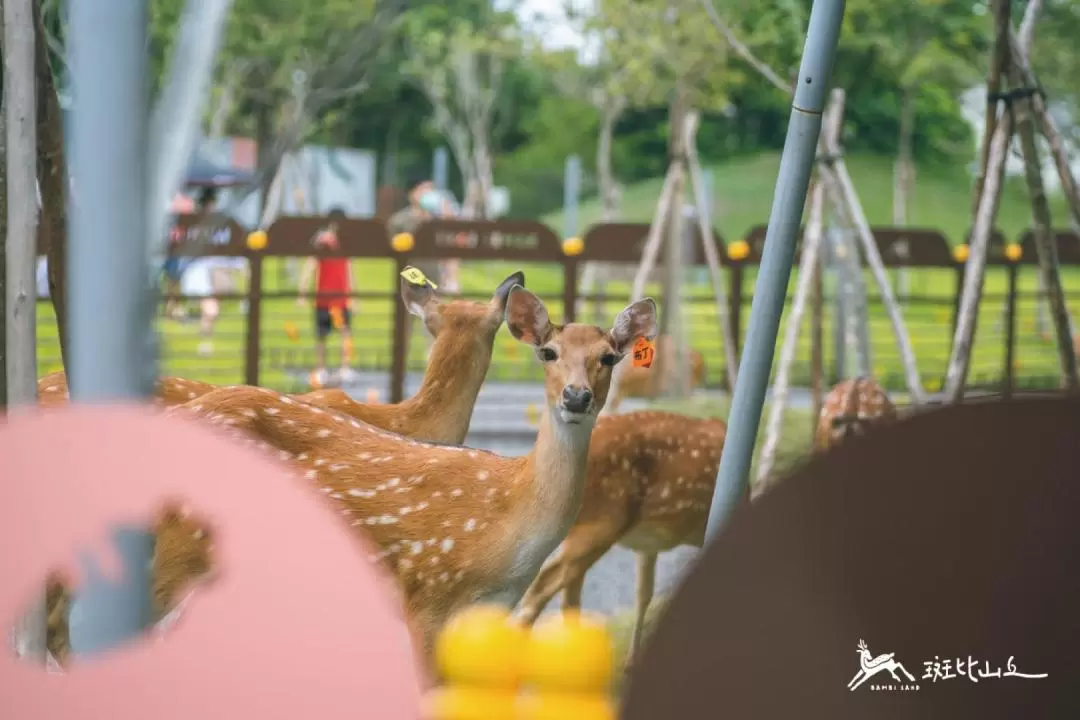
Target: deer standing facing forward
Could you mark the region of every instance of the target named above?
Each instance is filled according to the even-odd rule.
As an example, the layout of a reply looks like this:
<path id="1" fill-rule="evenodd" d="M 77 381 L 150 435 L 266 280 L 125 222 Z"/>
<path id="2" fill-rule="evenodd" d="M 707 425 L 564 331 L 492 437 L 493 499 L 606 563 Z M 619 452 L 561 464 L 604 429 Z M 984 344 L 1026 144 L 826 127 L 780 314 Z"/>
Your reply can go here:
<path id="1" fill-rule="evenodd" d="M 870 425 L 894 421 L 897 417 L 896 408 L 883 388 L 870 377 L 859 377 L 843 381 L 834 386 L 826 396 L 818 420 L 814 440 L 814 451 L 820 451 L 832 447 L 849 438 L 863 434 Z"/>
<path id="2" fill-rule="evenodd" d="M 464 442 L 478 394 L 490 365 L 495 337 L 503 321 L 508 293 L 513 285 L 524 286 L 526 276 L 520 270 L 505 278 L 488 302 L 461 300 L 446 301 L 437 296 L 430 284 L 416 285 L 401 279 L 401 298 L 409 312 L 421 319 L 429 333 L 435 338 L 425 374 L 418 393 L 398 404 L 368 404 L 355 401 L 342 389 L 325 389 L 292 396 L 299 400 L 337 410 L 357 419 L 400 434 L 436 442 L 459 444 Z M 156 397 L 165 406 L 181 405 L 218 389 L 235 390 L 244 386 L 222 386 L 178 377 L 164 377 L 159 380 Z M 39 404 L 48 406 L 64 404 L 68 401 L 67 376 L 61 371 L 41 377 L 38 383 Z"/>
<path id="3" fill-rule="evenodd" d="M 533 347 L 544 369 L 546 401 L 534 449 L 525 457 L 505 457 L 479 450 L 419 442 L 363 424 L 339 413 L 258 388 L 232 392 L 216 391 L 175 409 L 190 411 L 236 429 L 279 452 L 281 458 L 297 465 L 340 511 L 345 521 L 380 548 L 372 558 L 384 564 L 398 578 L 408 615 L 421 643 L 423 659 L 430 664 L 437 632 L 452 613 L 478 601 L 515 606 L 544 561 L 566 536 L 580 509 L 591 435 L 599 412 L 607 398 L 612 369 L 642 336 L 650 339 L 656 335 L 656 307 L 653 299 L 640 300 L 621 311 L 610 330 L 583 324 L 553 325 L 542 302 L 527 290 L 515 286 L 508 295 L 506 323 L 514 338 Z M 158 557 L 158 566 L 171 562 L 169 557 Z"/>
<path id="4" fill-rule="evenodd" d="M 701 547 L 727 427 L 723 420 L 695 418 L 668 412 L 642 411 L 600 418 L 593 433 L 589 454 L 586 486 L 581 511 L 566 538 L 541 569 L 522 600 L 517 616 L 531 626 L 556 593 L 563 590 L 563 608 L 579 608 L 586 572 L 616 543 L 637 553 L 637 580 L 634 623 L 630 652 L 635 656 L 639 648 L 646 613 L 654 592 L 657 554 L 684 545 Z"/>

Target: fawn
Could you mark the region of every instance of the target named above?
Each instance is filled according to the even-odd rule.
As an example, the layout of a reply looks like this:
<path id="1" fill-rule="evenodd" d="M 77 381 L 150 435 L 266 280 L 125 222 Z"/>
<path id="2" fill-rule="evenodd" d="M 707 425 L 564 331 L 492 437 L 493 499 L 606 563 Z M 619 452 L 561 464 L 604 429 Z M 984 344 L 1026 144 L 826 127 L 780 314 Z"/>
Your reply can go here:
<path id="1" fill-rule="evenodd" d="M 398 404 L 368 404 L 355 401 L 342 389 L 323 389 L 293 396 L 299 400 L 337 410 L 357 419 L 400 434 L 436 442 L 459 444 L 464 442 L 477 396 L 490 365 L 495 337 L 502 324 L 508 294 L 513 285 L 524 286 L 525 275 L 519 271 L 505 278 L 488 302 L 461 300 L 446 301 L 438 296 L 430 284 L 416 285 L 401 279 L 401 298 L 409 312 L 421 319 L 434 340 L 428 366 L 420 388 L 414 396 Z M 158 381 L 156 401 L 166 406 L 181 405 L 220 388 L 210 383 L 175 377 L 164 377 Z M 41 377 L 38 384 L 40 405 L 66 404 L 68 397 L 65 374 L 61 371 Z"/>
<path id="2" fill-rule="evenodd" d="M 814 440 L 814 451 L 822 451 L 852 437 L 863 434 L 868 426 L 880 423 L 894 421 L 897 417 L 897 410 L 885 391 L 874 379 L 867 377 L 857 377 L 836 384 L 825 397 L 818 420 Z"/>
<path id="3" fill-rule="evenodd" d="M 697 418 L 661 411 L 641 411 L 599 418 L 590 445 L 584 500 L 578 518 L 563 542 L 543 566 L 523 598 L 516 615 L 531 626 L 554 595 L 563 590 L 563 608 L 580 608 L 585 574 L 615 543 L 634 551 L 637 556 L 637 578 L 635 616 L 630 649 L 631 658 L 638 652 L 646 613 L 654 592 L 657 554 L 683 545 L 702 546 L 719 461 L 726 436 L 727 424 L 719 419 Z"/>
<path id="4" fill-rule="evenodd" d="M 660 336 L 656 343 L 657 363 L 653 368 L 635 367 L 624 363 L 615 372 L 614 387 L 611 398 L 606 407 L 605 415 L 617 413 L 623 399 L 630 397 L 653 399 L 660 393 L 663 374 L 660 370 L 663 363 L 673 361 L 674 349 L 668 336 Z M 691 348 L 687 348 L 690 363 L 691 387 L 695 388 L 703 385 L 705 374 L 704 358 L 701 353 Z"/>
<path id="5" fill-rule="evenodd" d="M 397 577 L 408 616 L 417 635 L 425 663 L 430 663 L 437 631 L 453 612 L 476 602 L 494 602 L 514 607 L 548 556 L 565 537 L 580 509 L 592 429 L 607 397 L 612 369 L 642 336 L 650 339 L 656 335 L 656 305 L 650 297 L 632 304 L 620 312 L 610 330 L 583 324 L 554 325 L 540 299 L 522 287 L 513 287 L 507 300 L 506 321 L 513 338 L 533 347 L 544 369 L 546 400 L 534 449 L 524 457 L 505 457 L 481 450 L 422 442 L 389 433 L 338 413 L 260 388 L 246 388 L 231 392 L 218 390 L 172 410 L 197 414 L 277 451 L 282 459 L 293 463 L 338 508 L 345 521 L 380 548 L 370 559 L 381 563 Z M 161 555 L 154 560 L 159 577 L 169 574 L 162 566 L 178 561 Z"/>

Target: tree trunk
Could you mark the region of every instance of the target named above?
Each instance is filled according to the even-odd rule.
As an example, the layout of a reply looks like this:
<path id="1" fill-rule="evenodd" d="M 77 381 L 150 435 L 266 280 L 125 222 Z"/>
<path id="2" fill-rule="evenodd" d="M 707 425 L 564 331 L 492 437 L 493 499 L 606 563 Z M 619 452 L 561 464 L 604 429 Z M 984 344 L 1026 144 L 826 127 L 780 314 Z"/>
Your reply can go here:
<path id="1" fill-rule="evenodd" d="M 869 226 L 840 152 L 839 140 L 830 139 L 829 152 L 834 158 L 830 174 L 834 176 L 845 207 L 861 244 L 866 261 L 877 283 L 883 303 L 889 318 L 897 345 L 909 392 L 914 404 L 921 404 L 925 399 L 914 351 L 904 323 L 902 311 L 891 289 L 886 269 Z M 834 89 L 832 93 L 838 106 L 842 108 L 844 93 L 843 89 Z"/>
<path id="2" fill-rule="evenodd" d="M 664 361 L 668 358 L 660 358 L 658 370 L 664 394 L 669 397 L 683 398 L 689 395 L 689 374 L 682 316 L 682 293 L 686 274 L 685 267 L 683 228 L 686 151 L 686 123 L 688 112 L 684 94 L 680 85 L 676 90 L 669 112 L 669 124 L 671 131 L 669 142 L 669 155 L 677 170 L 673 183 L 671 209 L 668 218 L 668 234 L 666 246 L 664 292 L 664 306 L 660 324 L 660 333 L 667 336 L 672 350 L 669 363 Z"/>
<path id="3" fill-rule="evenodd" d="M 724 350 L 729 391 L 734 391 L 738 368 L 734 330 L 728 311 L 728 301 L 723 274 L 715 244 L 712 240 L 712 219 L 703 176 L 698 159 L 695 139 L 698 123 L 697 113 L 692 113 L 692 122 L 688 121 L 688 128 L 686 141 L 688 170 L 696 205 L 699 231 L 712 283 Z"/>
<path id="4" fill-rule="evenodd" d="M 905 227 L 908 223 L 908 209 L 913 188 L 914 162 L 913 157 L 913 144 L 915 125 L 915 104 L 916 94 L 914 88 L 904 86 L 901 90 L 900 115 L 897 158 L 894 175 L 893 210 L 893 224 L 897 227 Z M 896 274 L 897 278 L 898 294 L 902 300 L 907 300 L 910 293 L 909 282 L 910 278 L 907 268 L 900 268 Z"/>
<path id="5" fill-rule="evenodd" d="M 616 222 L 619 216 L 619 193 L 612 166 L 612 147 L 615 124 L 622 112 L 622 104 L 613 101 L 601 108 L 602 117 L 598 140 L 596 160 L 597 175 L 602 204 L 602 223 Z M 583 272 L 583 286 L 602 295 L 607 291 L 611 273 L 609 264 L 600 262 L 589 262 Z M 602 322 L 606 314 L 604 300 L 598 297 L 593 304 L 593 313 L 597 323 Z"/>
<path id="6" fill-rule="evenodd" d="M 1058 343 L 1058 350 L 1063 386 L 1070 391 L 1079 390 L 1080 386 L 1068 312 L 1061 282 L 1056 240 L 1049 206 L 1042 177 L 1031 104 L 1030 100 L 1021 100 L 1014 105 L 1016 130 L 1024 157 L 1025 177 L 1031 199 L 1035 242 L 1041 279 Z M 1014 86 L 1020 86 L 1022 78 L 1015 64 L 1010 63 L 1010 80 Z"/>
<path id="7" fill-rule="evenodd" d="M 631 296 L 631 302 L 642 299 L 648 279 L 655 266 L 663 238 L 663 233 L 672 204 L 672 200 L 675 178 L 679 170 L 677 163 L 672 162 L 668 167 L 646 241 L 643 250 L 641 259 L 632 285 Z"/>
<path id="8" fill-rule="evenodd" d="M 969 252 L 965 267 L 963 286 L 954 334 L 951 356 L 947 367 L 944 394 L 948 402 L 959 402 L 963 396 L 964 386 L 968 375 L 984 279 L 987 250 L 999 207 L 1001 190 L 1004 179 L 1005 163 L 1013 131 L 1013 119 L 1007 112 L 995 123 L 986 127 L 982 145 L 988 149 L 985 168 L 980 169 L 982 182 L 976 185 L 981 189 L 969 242 Z M 1009 3 L 1004 0 L 996 0 L 995 7 L 996 38 L 991 73 L 988 79 L 988 93 L 996 92 L 1000 84 L 1000 73 L 1006 72 L 1009 59 L 1007 49 L 1008 31 L 1011 24 Z M 988 103 L 987 116 L 996 115 L 996 103 Z"/>
<path id="9" fill-rule="evenodd" d="M 61 359 L 64 369 L 68 368 L 68 336 L 66 291 L 67 277 L 67 209 L 68 177 L 65 154 L 62 114 L 53 76 L 49 62 L 41 0 L 33 0 L 35 47 L 37 157 L 37 175 L 40 189 L 42 210 L 37 232 L 39 245 L 47 246 L 46 258 L 50 296 L 56 318 Z"/>
<path id="10" fill-rule="evenodd" d="M 982 203 L 991 152 L 991 144 L 998 121 L 998 101 L 991 101 L 991 97 L 1000 92 L 1001 79 L 1006 70 L 1008 59 L 1008 37 L 1011 24 L 1009 3 L 1004 0 L 991 0 L 991 8 L 995 13 L 995 22 L 996 34 L 987 76 L 987 98 L 984 119 L 984 133 L 981 143 L 978 169 L 973 191 L 972 216 L 976 216 Z"/>

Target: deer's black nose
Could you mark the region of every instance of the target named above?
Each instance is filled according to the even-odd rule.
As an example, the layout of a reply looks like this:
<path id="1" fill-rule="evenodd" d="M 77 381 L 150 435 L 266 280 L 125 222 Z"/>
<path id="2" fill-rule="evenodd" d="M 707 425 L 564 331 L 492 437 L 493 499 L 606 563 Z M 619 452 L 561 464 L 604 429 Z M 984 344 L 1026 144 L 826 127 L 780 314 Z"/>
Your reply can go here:
<path id="1" fill-rule="evenodd" d="M 587 387 L 565 386 L 562 395 L 563 405 L 566 410 L 572 412 L 581 413 L 587 411 L 592 400 L 593 394 Z"/>

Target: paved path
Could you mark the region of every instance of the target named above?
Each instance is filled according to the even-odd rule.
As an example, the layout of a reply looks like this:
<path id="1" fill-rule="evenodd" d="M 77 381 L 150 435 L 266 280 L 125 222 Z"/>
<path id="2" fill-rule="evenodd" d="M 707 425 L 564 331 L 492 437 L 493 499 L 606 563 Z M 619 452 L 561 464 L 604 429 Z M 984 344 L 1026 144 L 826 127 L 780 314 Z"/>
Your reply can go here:
<path id="1" fill-rule="evenodd" d="M 527 407 L 533 405 L 540 406 L 544 401 L 543 388 L 539 384 L 488 382 L 481 389 L 466 442 L 470 446 L 488 449 L 504 455 L 516 456 L 526 454 L 535 441 L 535 426 L 529 422 Z M 583 595 L 583 603 L 586 609 L 609 614 L 633 607 L 635 593 L 635 566 L 633 553 L 614 547 L 588 574 Z M 657 594 L 664 592 L 677 582 L 679 573 L 695 555 L 696 548 L 681 548 L 661 556 L 658 565 L 656 583 Z M 386 398 L 387 378 L 386 373 L 362 373 L 349 390 L 357 399 L 364 399 L 369 388 L 377 388 L 381 397 Z M 810 408 L 810 395 L 806 389 L 793 389 L 790 400 L 793 407 Z M 405 391 L 407 396 L 413 394 L 419 386 L 421 375 L 414 372 L 407 377 Z M 625 412 L 645 408 L 645 401 L 629 399 L 621 405 Z M 723 397 L 720 393 L 704 391 L 703 396 Z M 554 609 L 559 605 L 557 599 L 548 608 Z"/>

